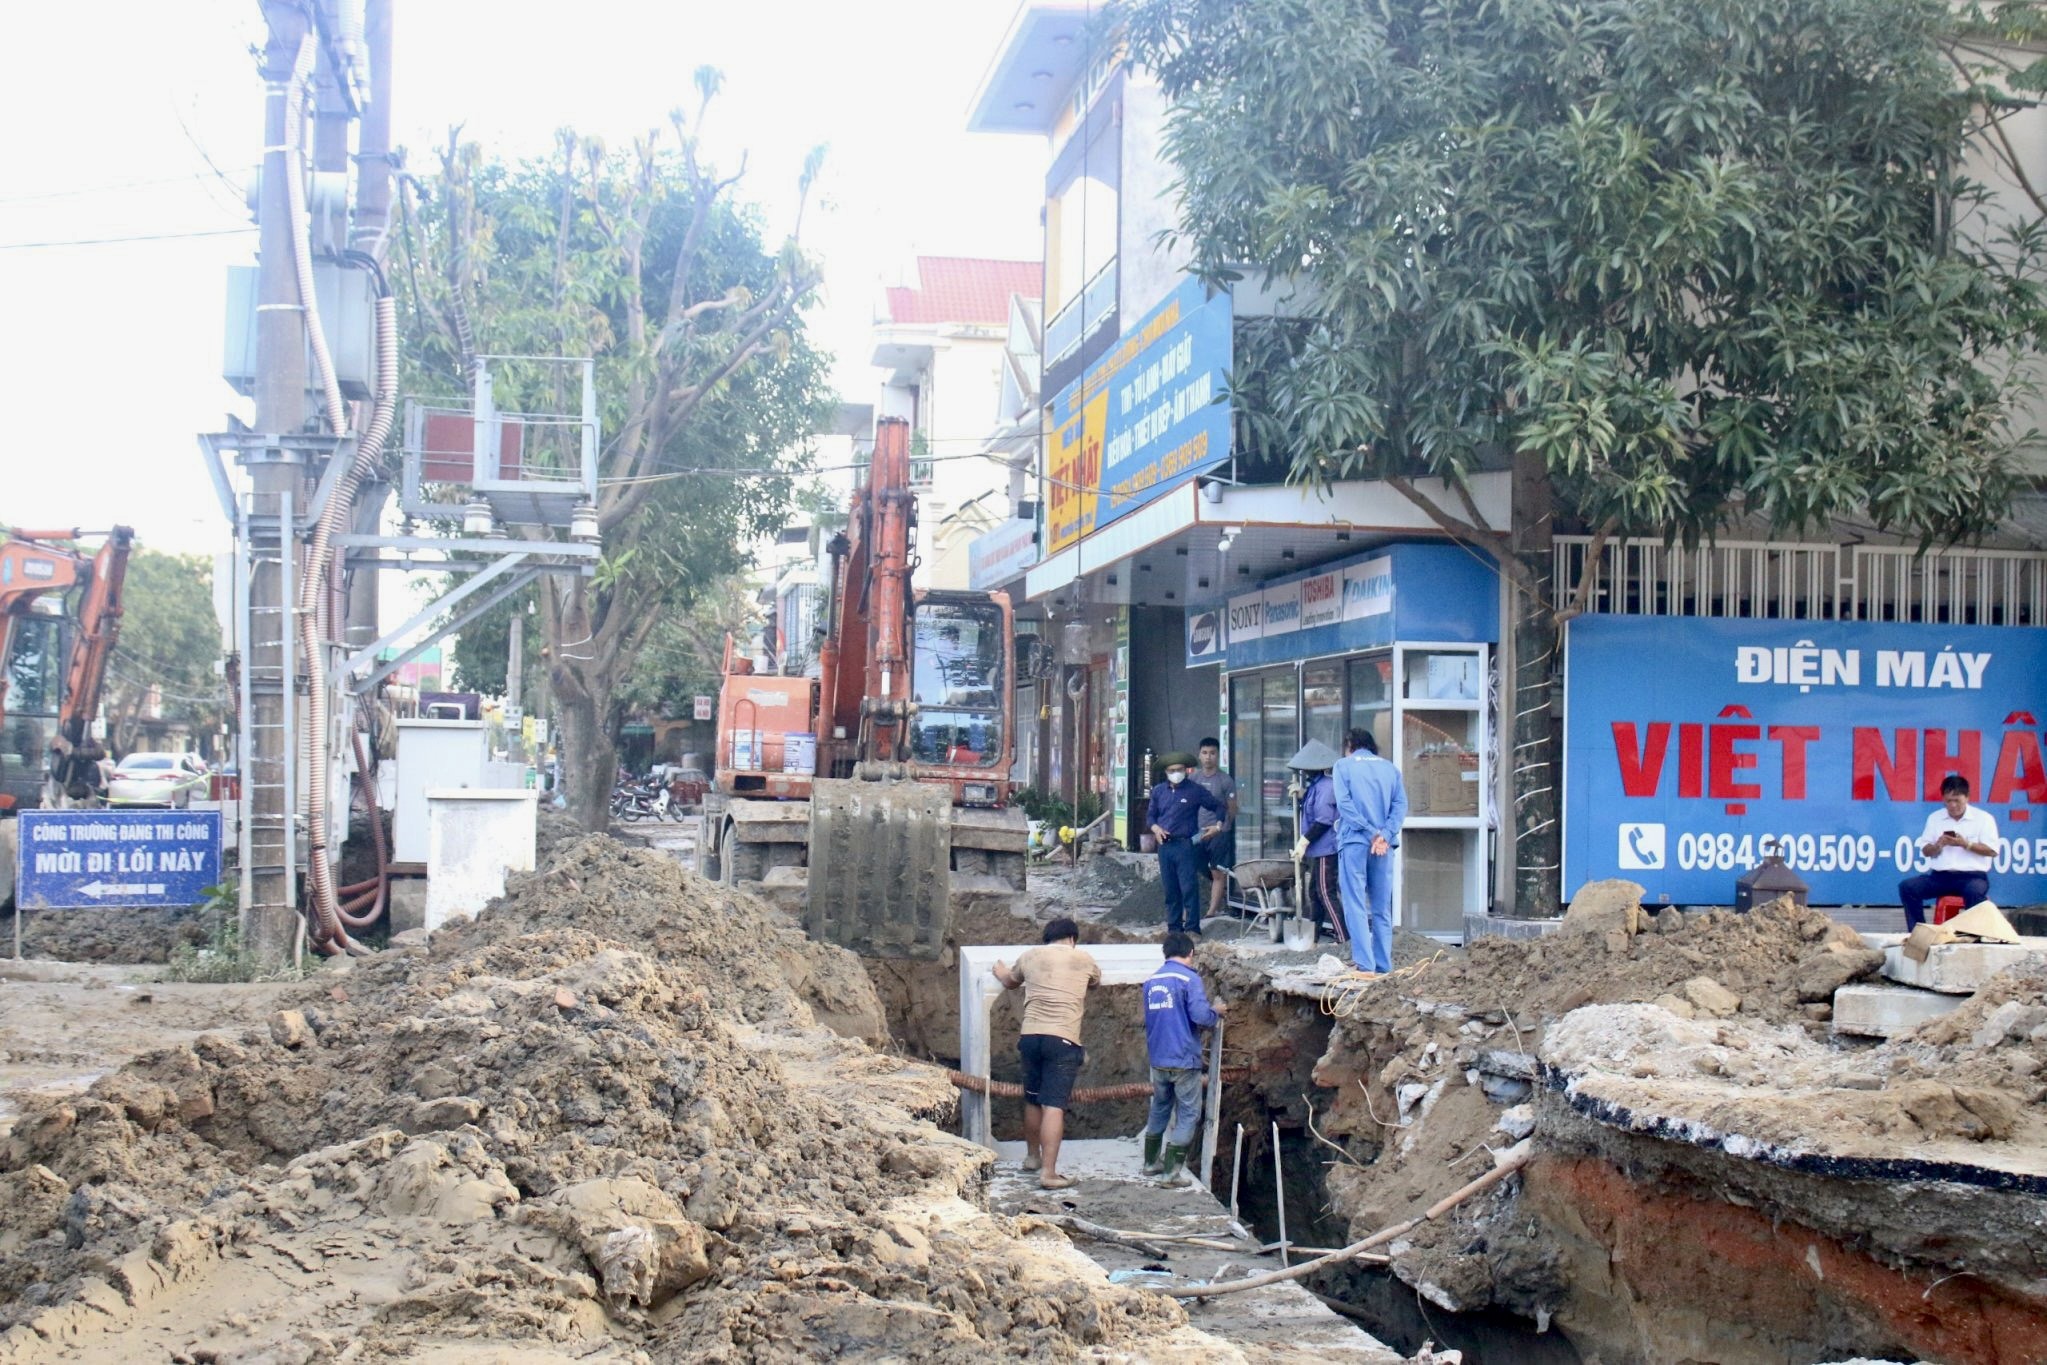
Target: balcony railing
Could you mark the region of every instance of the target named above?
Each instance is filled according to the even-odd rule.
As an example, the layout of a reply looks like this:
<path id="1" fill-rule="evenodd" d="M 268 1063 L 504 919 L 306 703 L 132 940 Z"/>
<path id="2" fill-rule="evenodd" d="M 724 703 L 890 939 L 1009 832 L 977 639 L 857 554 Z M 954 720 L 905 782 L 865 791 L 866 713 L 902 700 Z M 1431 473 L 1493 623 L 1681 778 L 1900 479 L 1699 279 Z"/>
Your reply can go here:
<path id="1" fill-rule="evenodd" d="M 1045 369 L 1050 370 L 1069 358 L 1116 312 L 1118 292 L 1118 261 L 1113 257 L 1045 326 Z"/>

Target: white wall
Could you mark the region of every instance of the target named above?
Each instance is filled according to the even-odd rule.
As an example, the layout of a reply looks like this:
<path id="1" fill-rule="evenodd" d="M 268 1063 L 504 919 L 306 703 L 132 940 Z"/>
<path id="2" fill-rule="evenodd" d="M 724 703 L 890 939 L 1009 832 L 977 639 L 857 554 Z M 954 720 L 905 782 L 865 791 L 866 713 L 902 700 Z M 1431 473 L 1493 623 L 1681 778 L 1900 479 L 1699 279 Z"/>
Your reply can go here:
<path id="1" fill-rule="evenodd" d="M 1119 234 L 1119 324 L 1126 331 L 1179 284 L 1192 257 L 1185 246 L 1169 251 L 1158 243 L 1159 232 L 1179 226 L 1179 200 L 1174 188 L 1175 173 L 1163 150 L 1168 102 L 1153 78 L 1134 70 L 1127 75 L 1124 90 L 1121 207 Z"/>

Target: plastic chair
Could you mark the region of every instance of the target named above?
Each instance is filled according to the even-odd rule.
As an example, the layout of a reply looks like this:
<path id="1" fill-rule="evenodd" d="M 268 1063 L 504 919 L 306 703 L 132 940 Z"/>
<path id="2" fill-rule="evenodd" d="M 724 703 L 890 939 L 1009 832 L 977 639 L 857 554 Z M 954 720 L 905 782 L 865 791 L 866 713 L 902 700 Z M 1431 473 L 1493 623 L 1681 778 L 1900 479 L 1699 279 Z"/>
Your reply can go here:
<path id="1" fill-rule="evenodd" d="M 1956 895 L 1948 895 L 1937 898 L 1933 909 L 1931 922 L 1935 925 L 1944 923 L 1962 912 L 1966 907 L 1964 898 Z"/>

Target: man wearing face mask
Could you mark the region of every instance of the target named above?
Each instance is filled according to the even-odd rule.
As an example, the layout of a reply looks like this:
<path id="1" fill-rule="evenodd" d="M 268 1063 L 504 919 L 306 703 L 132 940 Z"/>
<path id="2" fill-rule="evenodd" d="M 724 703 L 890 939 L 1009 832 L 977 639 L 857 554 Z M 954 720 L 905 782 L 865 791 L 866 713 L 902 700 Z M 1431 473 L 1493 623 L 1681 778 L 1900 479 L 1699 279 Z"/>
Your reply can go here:
<path id="1" fill-rule="evenodd" d="M 1199 783 L 1186 780 L 1194 759 L 1183 751 L 1167 755 L 1163 762 L 1166 780 L 1152 788 L 1149 803 L 1150 830 L 1157 842 L 1161 879 L 1165 894 L 1167 932 L 1200 933 L 1203 895 L 1199 886 L 1201 862 L 1194 840 L 1199 830 L 1199 816 L 1204 809 L 1222 817 L 1228 808 Z"/>

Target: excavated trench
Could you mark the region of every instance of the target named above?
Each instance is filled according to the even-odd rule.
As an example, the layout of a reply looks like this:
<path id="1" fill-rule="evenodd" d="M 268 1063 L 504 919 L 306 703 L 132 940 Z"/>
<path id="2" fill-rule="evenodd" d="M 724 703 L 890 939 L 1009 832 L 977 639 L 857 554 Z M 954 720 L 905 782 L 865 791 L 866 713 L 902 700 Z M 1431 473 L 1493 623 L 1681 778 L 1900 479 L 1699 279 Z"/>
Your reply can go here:
<path id="1" fill-rule="evenodd" d="M 2009 1062 L 2012 1103 L 1997 1100 L 1998 1086 L 1948 1085 L 1938 1069 L 1977 1030 L 1882 1054 L 1832 1041 L 1823 1015 L 1833 987 L 1871 971 L 1868 950 L 1821 914 L 1787 909 L 1751 917 L 1693 916 L 1523 944 L 1481 943 L 1469 954 L 1409 943 L 1405 976 L 1337 1003 L 1276 989 L 1264 964 L 1221 943 L 1203 947 L 1196 964 L 1229 1009 L 1215 1190 L 1264 1241 L 1286 1236 L 1296 1247 L 1337 1247 L 1410 1217 L 1487 1169 L 1491 1156 L 1532 1132 L 1536 1157 L 1520 1175 L 1391 1244 L 1390 1263 L 1319 1272 L 1308 1285 L 1394 1347 L 1456 1347 L 1473 1365 L 1686 1360 L 1738 1363 L 1865 1358 L 1989 1362 L 2047 1360 L 2047 1148 L 2025 1140 L 2040 1131 L 2032 1056 Z M 947 1065 L 957 1062 L 957 967 L 869 962 L 899 1045 Z M 1108 1085 L 1144 1077 L 1143 1037 L 1134 988 L 1110 988 L 1089 1004 L 1085 1085 Z M 1565 1018 L 1581 1032 L 1631 1023 L 1650 1032 L 1607 1049 L 1614 1076 L 1548 1058 Z M 962 919 L 963 942 L 1035 942 L 1038 920 L 995 905 Z M 1131 1134 L 1143 1121 L 1144 1103 L 1133 1101 L 1074 1110 L 1073 1136 Z M 1947 1151 L 1942 1160 L 1774 1159 L 1801 1141 L 1814 1151 Z M 996 1012 L 994 1072 L 1014 1078 L 1015 1001 Z M 1018 1133 L 1019 1105 L 995 1105 L 998 1135 Z M 1975 1007 L 1977 1018 L 2005 1001 L 2039 1001 L 2020 986 Z M 1758 1101 L 1773 1069 L 1798 1074 Z M 1115 928 L 1087 925 L 1086 940 L 1125 938 Z M 1636 1108 L 1606 1097 L 1644 1086 Z M 1697 1116 L 1729 1115 L 1724 1131 Z M 1241 1124 L 1242 1162 L 1230 1173 Z"/>

